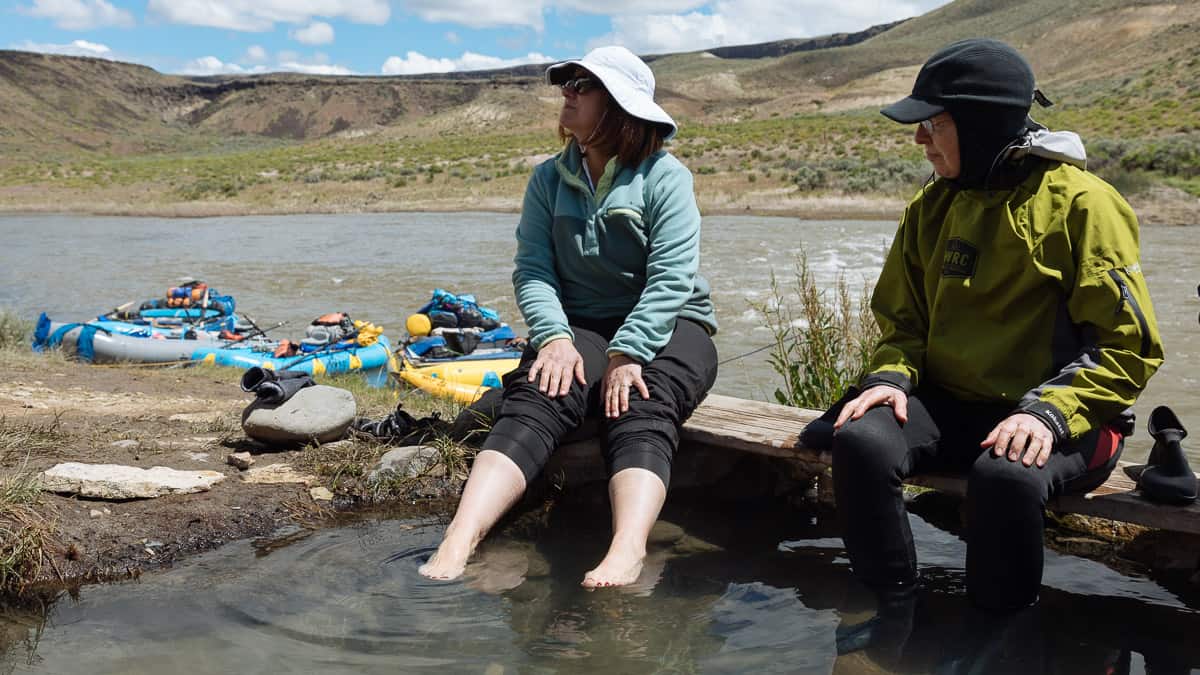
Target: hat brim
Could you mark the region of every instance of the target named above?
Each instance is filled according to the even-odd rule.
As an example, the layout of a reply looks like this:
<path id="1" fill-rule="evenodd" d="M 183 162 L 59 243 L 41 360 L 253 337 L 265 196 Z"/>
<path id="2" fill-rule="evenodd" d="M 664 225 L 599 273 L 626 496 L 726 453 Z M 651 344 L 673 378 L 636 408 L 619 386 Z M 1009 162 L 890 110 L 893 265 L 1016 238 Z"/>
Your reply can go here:
<path id="1" fill-rule="evenodd" d="M 945 111 L 945 106 L 925 101 L 909 96 L 884 108 L 880 112 L 885 116 L 894 121 L 905 124 L 916 123 L 931 118 L 940 113 Z"/>
<path id="2" fill-rule="evenodd" d="M 546 69 L 545 78 L 548 85 L 559 85 L 569 79 L 570 67 L 577 66 L 585 69 L 597 78 L 621 108 L 631 116 L 667 127 L 667 132 L 664 136 L 664 140 L 669 140 L 677 134 L 678 126 L 671 116 L 652 99 L 634 87 L 620 73 L 601 64 L 587 63 L 581 60 L 573 60 L 552 65 Z"/>

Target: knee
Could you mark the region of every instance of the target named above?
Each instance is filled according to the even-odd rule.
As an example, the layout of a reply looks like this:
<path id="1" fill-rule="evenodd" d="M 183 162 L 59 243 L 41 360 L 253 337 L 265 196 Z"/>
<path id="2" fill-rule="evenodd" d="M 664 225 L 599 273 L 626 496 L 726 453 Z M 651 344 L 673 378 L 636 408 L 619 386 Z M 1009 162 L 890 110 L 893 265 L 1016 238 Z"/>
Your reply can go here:
<path id="1" fill-rule="evenodd" d="M 1034 466 L 1027 467 L 1019 461 L 1011 461 L 1003 456 L 997 457 L 989 451 L 979 457 L 973 465 L 968 476 L 968 495 L 973 499 L 982 499 L 989 503 L 1000 501 L 1011 503 L 1027 503 L 1044 504 L 1049 494 L 1049 485 L 1045 477 L 1045 470 Z"/>
<path id="2" fill-rule="evenodd" d="M 890 459 L 895 453 L 887 452 L 894 443 L 904 443 L 890 408 L 878 408 L 870 410 L 860 419 L 850 421 L 834 432 L 832 447 L 834 464 L 845 466 L 856 472 L 871 469 L 890 470 L 894 468 Z"/>
<path id="3" fill-rule="evenodd" d="M 631 402 L 630 410 L 608 423 L 605 456 L 610 472 L 615 473 L 627 468 L 641 468 L 650 470 L 661 477 L 665 484 L 669 484 L 669 473 L 674 454 L 679 442 L 679 430 L 670 415 L 656 414 L 640 409 Z"/>

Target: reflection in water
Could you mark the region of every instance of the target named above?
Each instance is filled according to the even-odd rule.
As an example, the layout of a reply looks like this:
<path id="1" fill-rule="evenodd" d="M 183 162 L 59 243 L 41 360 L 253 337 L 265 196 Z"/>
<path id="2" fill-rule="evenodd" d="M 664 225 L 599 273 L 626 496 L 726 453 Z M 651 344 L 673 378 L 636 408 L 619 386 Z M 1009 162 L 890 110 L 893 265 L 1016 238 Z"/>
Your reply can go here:
<path id="1" fill-rule="evenodd" d="M 593 508 L 563 500 L 545 514 L 526 515 L 488 540 L 464 582 L 433 582 L 415 572 L 435 546 L 443 524 L 432 521 L 367 520 L 267 547 L 237 543 L 135 584 L 85 588 L 79 600 L 62 602 L 52 612 L 35 653 L 10 639 L 0 672 L 79 673 L 83 654 L 92 673 L 227 672 L 581 672 L 827 673 L 922 672 L 952 673 L 1179 672 L 1200 665 L 1200 614 L 1154 581 L 1117 575 L 1096 563 L 1068 556 L 1051 556 L 1061 574 L 1049 574 L 1038 608 L 1001 617 L 973 612 L 962 594 L 964 544 L 913 515 L 925 583 L 899 624 L 879 625 L 874 597 L 852 579 L 837 533 L 826 514 L 786 509 L 780 505 L 732 507 L 677 500 L 669 504 L 650 544 L 661 563 L 658 581 L 639 592 L 581 589 L 578 580 L 604 550 L 609 536 Z M 6 621 L 5 635 L 27 636 L 35 623 Z M 847 632 L 866 624 L 881 629 L 846 641 Z M 1125 580 L 1114 594 L 1096 586 L 1117 578 Z"/>

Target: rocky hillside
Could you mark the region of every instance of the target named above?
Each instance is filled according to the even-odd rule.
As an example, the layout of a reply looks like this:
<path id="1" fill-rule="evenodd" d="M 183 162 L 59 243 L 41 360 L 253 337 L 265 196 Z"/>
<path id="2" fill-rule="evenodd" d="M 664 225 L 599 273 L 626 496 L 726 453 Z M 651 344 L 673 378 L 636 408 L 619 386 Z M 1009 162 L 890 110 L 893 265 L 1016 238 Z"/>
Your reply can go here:
<path id="1" fill-rule="evenodd" d="M 484 72 L 405 77 L 326 77 L 291 74 L 197 78 L 163 75 L 145 67 L 102 60 L 0 51 L 0 211 L 84 211 L 96 213 L 192 215 L 454 209 L 518 209 L 528 170 L 558 148 L 554 131 L 561 95 L 541 82 L 542 65 Z M 708 212 L 890 217 L 929 170 L 909 131 L 882 120 L 876 109 L 908 92 L 920 64 L 937 48 L 959 38 L 981 36 L 1005 39 L 1030 57 L 1042 89 L 1058 105 L 1034 114 L 1053 128 L 1080 131 L 1089 150 L 1089 167 L 1118 187 L 1150 221 L 1170 223 L 1200 223 L 1200 2 L 1172 4 L 1145 0 L 957 0 L 925 15 L 852 34 L 647 57 L 658 81 L 658 100 L 682 125 L 670 148 L 693 169 L 701 208 Z"/>

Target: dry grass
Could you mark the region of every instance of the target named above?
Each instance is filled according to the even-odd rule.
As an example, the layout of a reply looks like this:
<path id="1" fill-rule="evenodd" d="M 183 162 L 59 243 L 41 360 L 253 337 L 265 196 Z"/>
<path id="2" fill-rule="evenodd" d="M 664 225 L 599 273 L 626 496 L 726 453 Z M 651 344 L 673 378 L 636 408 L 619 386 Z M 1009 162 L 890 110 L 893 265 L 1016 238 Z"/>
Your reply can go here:
<path id="1" fill-rule="evenodd" d="M 37 421 L 25 422 L 10 419 L 0 415 L 0 465 L 8 465 L 13 456 L 18 453 L 25 456 L 35 455 L 61 447 L 69 440 L 70 436 L 62 427 L 61 422 L 62 413 L 56 413 L 52 420 L 41 422 Z"/>
<path id="2" fill-rule="evenodd" d="M 40 504 L 41 488 L 38 475 L 22 466 L 19 470 L 0 475 L 0 595 L 16 595 L 24 591 L 27 585 L 42 576 L 47 567 L 53 568 L 54 564 L 49 550 L 52 545 L 55 528 L 46 508 Z"/>

